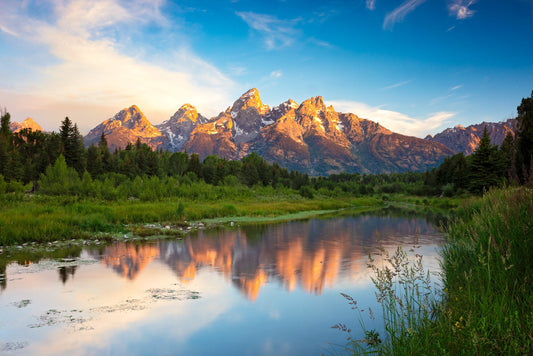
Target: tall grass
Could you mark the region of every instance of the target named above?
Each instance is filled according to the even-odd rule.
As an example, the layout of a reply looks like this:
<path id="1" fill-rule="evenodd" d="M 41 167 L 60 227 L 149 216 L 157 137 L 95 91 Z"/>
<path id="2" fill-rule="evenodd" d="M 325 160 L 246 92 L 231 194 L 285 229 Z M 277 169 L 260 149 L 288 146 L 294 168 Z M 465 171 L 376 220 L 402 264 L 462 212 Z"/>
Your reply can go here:
<path id="1" fill-rule="evenodd" d="M 447 298 L 440 327 L 441 332 L 445 326 L 452 330 L 455 337 L 448 340 L 447 351 L 507 354 L 530 354 L 533 350 L 533 245 L 533 190 L 524 187 L 517 189 L 513 188 L 489 191 L 482 199 L 472 202 L 464 208 L 463 218 L 450 227 L 450 240 L 442 252 L 445 276 L 444 281 L 447 293 Z"/>
<path id="2" fill-rule="evenodd" d="M 400 248 L 393 256 L 384 256 L 388 264 L 378 268 L 373 264 L 378 301 L 382 304 L 385 327 L 384 342 L 369 342 L 368 338 L 354 344 L 353 353 L 405 355 L 466 355 L 530 355 L 533 351 L 533 213 L 533 191 L 527 187 L 492 190 L 481 198 L 470 200 L 458 210 L 459 219 L 449 226 L 449 242 L 441 249 L 443 291 L 439 293 L 432 292 L 430 282 L 424 280 L 424 273 L 419 259 L 410 262 Z M 373 341 L 382 339 L 364 329 L 366 335 L 374 335 Z"/>

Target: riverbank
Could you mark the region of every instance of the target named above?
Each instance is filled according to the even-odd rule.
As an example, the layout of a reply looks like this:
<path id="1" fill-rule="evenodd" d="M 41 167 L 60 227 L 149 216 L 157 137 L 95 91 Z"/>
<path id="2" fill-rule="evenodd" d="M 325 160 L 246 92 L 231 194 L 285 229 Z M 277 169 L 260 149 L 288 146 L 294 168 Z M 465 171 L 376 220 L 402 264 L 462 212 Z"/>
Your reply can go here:
<path id="1" fill-rule="evenodd" d="M 129 237 L 161 235 L 178 235 L 190 228 L 195 228 L 197 221 L 205 225 L 236 222 L 241 224 L 250 223 L 265 223 L 305 218 L 326 213 L 334 213 L 344 209 L 373 209 L 393 204 L 418 209 L 453 209 L 465 198 L 440 198 L 418 197 L 400 194 L 334 197 L 316 194 L 311 198 L 302 197 L 298 190 L 285 189 L 261 188 L 231 198 L 228 194 L 193 198 L 189 197 L 172 197 L 146 201 L 132 198 L 128 199 L 110 200 L 68 195 L 53 196 L 36 194 L 10 193 L 0 195 L 0 246 L 19 245 L 32 242 L 43 243 L 76 239 L 98 240 L 108 240 L 119 239 L 125 235 Z"/>
<path id="2" fill-rule="evenodd" d="M 335 199 L 324 197 L 317 197 L 313 199 L 306 199 L 297 194 L 281 195 L 270 194 L 232 200 L 228 199 L 209 199 L 201 200 L 168 198 L 155 201 L 142 201 L 135 199 L 110 201 L 72 196 L 50 196 L 26 194 L 6 194 L 1 197 L 2 203 L 0 218 L 0 245 L 13 245 L 34 242 L 43 243 L 75 239 L 108 239 L 121 237 L 126 234 L 132 237 L 137 236 L 179 234 L 184 230 L 196 227 L 191 222 L 203 221 L 204 224 L 219 221 L 237 221 L 244 222 L 278 221 L 309 217 L 313 215 L 349 208 L 373 208 L 383 206 L 383 200 L 371 197 Z"/>
<path id="3" fill-rule="evenodd" d="M 533 190 L 527 187 L 492 190 L 480 198 L 471 198 L 456 210 L 457 220 L 448 227 L 448 242 L 441 251 L 443 289 L 442 294 L 429 303 L 421 295 L 409 300 L 414 311 L 407 319 L 417 321 L 413 324 L 402 322 L 396 324 L 382 336 L 383 341 L 373 338 L 374 343 L 363 348 L 364 352 L 387 355 L 392 354 L 405 355 L 429 354 L 450 355 L 464 354 L 487 355 L 491 354 L 514 355 L 528 355 L 533 351 L 533 266 L 530 261 L 533 254 Z M 393 293 L 392 298 L 386 298 L 382 304 L 385 315 L 395 315 L 399 304 L 395 302 L 403 297 Z M 410 287 L 416 287 L 418 280 L 409 280 Z M 354 354 L 362 350 L 359 346 L 354 348 Z"/>

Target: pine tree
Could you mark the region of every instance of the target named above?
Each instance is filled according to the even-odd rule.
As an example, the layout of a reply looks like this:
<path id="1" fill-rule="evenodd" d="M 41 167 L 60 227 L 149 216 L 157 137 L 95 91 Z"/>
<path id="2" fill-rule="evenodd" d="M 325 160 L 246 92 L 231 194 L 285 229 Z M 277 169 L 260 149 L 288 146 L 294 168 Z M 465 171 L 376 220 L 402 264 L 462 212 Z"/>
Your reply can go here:
<path id="1" fill-rule="evenodd" d="M 518 115 L 517 120 L 518 122 L 516 134 L 516 167 L 522 183 L 525 183 L 533 172 L 531 165 L 531 161 L 533 160 L 533 90 L 530 98 L 523 98 L 521 104 L 517 108 Z"/>
<path id="2" fill-rule="evenodd" d="M 64 156 L 66 162 L 69 167 L 72 167 L 81 175 L 85 169 L 85 150 L 82 137 L 78 129 L 77 124 L 73 125 L 71 120 L 67 117 L 62 121 L 59 134 L 61 139 L 61 152 Z"/>
<path id="3" fill-rule="evenodd" d="M 499 185 L 503 179 L 502 173 L 503 169 L 503 162 L 496 146 L 492 145 L 488 132 L 486 126 L 477 148 L 474 153 L 470 157 L 470 182 L 469 189 L 474 193 L 481 193 L 491 187 Z"/>
<path id="4" fill-rule="evenodd" d="M 103 173 L 102 164 L 100 157 L 98 153 L 98 148 L 92 144 L 90 145 L 87 151 L 87 159 L 86 168 L 89 173 L 92 177 L 97 177 L 101 174 Z"/>
<path id="5" fill-rule="evenodd" d="M 9 127 L 10 121 L 10 114 L 4 111 L 1 116 L 0 135 L 0 174 L 5 176 L 10 157 L 9 153 L 11 144 L 11 131 Z"/>
<path id="6" fill-rule="evenodd" d="M 1 112 L 0 127 L 0 135 L 8 139 L 11 135 L 10 122 L 10 114 L 4 110 Z"/>
<path id="7" fill-rule="evenodd" d="M 110 172 L 112 167 L 112 157 L 110 152 L 108 146 L 107 140 L 104 132 L 102 132 L 100 139 L 98 143 L 98 153 L 100 157 L 102 165 L 102 168 L 103 172 Z"/>
<path id="8" fill-rule="evenodd" d="M 504 173 L 507 178 L 512 181 L 516 181 L 517 177 L 516 167 L 515 162 L 516 151 L 515 144 L 515 139 L 510 131 L 508 132 L 504 140 L 500 146 L 500 150 L 504 164 Z"/>

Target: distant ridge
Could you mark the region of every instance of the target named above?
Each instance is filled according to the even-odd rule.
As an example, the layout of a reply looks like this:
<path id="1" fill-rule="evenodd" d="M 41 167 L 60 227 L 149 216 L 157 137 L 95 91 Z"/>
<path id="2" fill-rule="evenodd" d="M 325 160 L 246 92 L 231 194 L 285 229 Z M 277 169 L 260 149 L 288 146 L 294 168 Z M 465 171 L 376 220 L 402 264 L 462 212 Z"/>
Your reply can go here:
<path id="1" fill-rule="evenodd" d="M 503 141 L 508 132 L 514 136 L 517 122 L 516 119 L 508 119 L 507 121 L 496 123 L 490 123 L 484 122 L 466 127 L 458 125 L 453 128 L 449 128 L 433 136 L 429 135 L 424 139 L 441 143 L 445 145 L 457 153 L 462 152 L 466 155 L 473 153 L 477 147 L 485 127 L 486 127 L 489 135 L 493 144 L 500 145 Z"/>

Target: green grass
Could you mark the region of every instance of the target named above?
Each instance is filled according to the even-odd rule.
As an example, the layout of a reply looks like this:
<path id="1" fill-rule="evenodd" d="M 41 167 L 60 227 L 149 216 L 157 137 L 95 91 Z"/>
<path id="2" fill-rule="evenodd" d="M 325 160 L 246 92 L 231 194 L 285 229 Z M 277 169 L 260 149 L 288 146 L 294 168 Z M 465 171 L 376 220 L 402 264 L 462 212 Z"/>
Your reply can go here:
<path id="1" fill-rule="evenodd" d="M 203 199 L 180 198 L 169 198 L 152 201 L 143 201 L 138 199 L 106 200 L 73 196 L 54 196 L 18 194 L 8 194 L 0 195 L 0 245 L 12 245 L 27 242 L 48 242 L 58 240 L 100 238 L 102 233 L 120 235 L 129 232 L 145 235 L 150 232 L 138 226 L 147 223 L 176 226 L 183 225 L 184 220 L 214 222 L 221 219 L 245 222 L 256 222 L 277 221 L 301 218 L 324 212 L 363 206 L 379 206 L 383 204 L 381 200 L 369 197 L 336 199 L 320 196 L 310 199 L 302 198 L 298 193 L 282 192 L 271 189 L 261 188 L 248 197 L 240 196 L 236 199 L 207 197 Z M 155 235 L 161 231 L 157 229 L 151 229 Z"/>
<path id="2" fill-rule="evenodd" d="M 472 198 L 457 209 L 457 220 L 449 226 L 449 241 L 441 250 L 443 291 L 436 291 L 424 280 L 425 272 L 417 259 L 410 262 L 400 248 L 394 256 L 385 256 L 388 265 L 378 268 L 374 267 L 374 283 L 377 289 L 378 300 L 382 305 L 386 332 L 381 338 L 363 327 L 366 338 L 348 345 L 354 354 L 433 355 L 530 355 L 533 351 L 533 265 L 531 261 L 533 254 L 533 191 L 527 187 L 493 190 L 485 194 L 483 198 Z"/>

